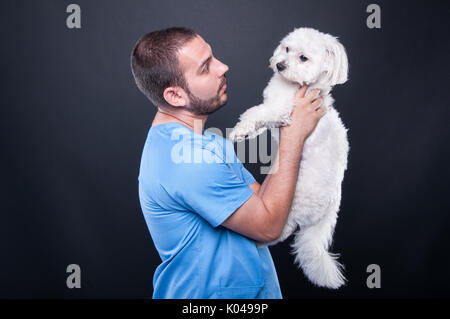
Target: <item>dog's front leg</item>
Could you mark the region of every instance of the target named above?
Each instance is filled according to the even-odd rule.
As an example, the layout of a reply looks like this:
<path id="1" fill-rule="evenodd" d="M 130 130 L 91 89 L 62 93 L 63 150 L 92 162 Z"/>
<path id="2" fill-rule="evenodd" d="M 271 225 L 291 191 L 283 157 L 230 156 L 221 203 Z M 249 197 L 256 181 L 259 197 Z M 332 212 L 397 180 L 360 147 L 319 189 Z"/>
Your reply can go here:
<path id="1" fill-rule="evenodd" d="M 229 140 L 239 142 L 247 138 L 251 139 L 262 133 L 267 127 L 267 121 L 266 116 L 267 110 L 264 106 L 264 104 L 262 104 L 251 108 L 246 111 L 240 116 L 240 120 L 233 129 L 229 136 Z"/>

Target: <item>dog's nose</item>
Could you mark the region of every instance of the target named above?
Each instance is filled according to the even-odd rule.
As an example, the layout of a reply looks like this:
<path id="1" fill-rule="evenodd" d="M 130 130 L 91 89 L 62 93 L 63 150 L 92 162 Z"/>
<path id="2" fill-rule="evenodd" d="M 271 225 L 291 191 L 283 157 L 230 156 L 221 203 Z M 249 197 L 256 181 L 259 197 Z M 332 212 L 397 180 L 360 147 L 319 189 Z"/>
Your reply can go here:
<path id="1" fill-rule="evenodd" d="M 280 72 L 283 71 L 285 68 L 286 70 L 286 66 L 285 64 L 280 62 L 281 63 L 277 63 L 276 66 L 279 72 L 280 70 Z"/>

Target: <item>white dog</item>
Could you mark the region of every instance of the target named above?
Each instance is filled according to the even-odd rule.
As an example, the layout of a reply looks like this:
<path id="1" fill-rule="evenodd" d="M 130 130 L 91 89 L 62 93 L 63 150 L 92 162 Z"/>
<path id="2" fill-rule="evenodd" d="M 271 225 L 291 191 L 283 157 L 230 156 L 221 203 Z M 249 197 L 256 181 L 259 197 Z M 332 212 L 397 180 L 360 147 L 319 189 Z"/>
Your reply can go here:
<path id="1" fill-rule="evenodd" d="M 322 105 L 327 108 L 327 112 L 319 121 L 315 129 L 304 143 L 296 190 L 287 222 L 279 239 L 268 244 L 272 245 L 286 239 L 299 227 L 292 247 L 296 256 L 295 261 L 299 264 L 310 281 L 319 286 L 337 289 L 347 281 L 341 273 L 343 265 L 336 261 L 337 255 L 328 253 L 328 249 L 331 243 L 341 199 L 341 185 L 347 165 L 347 157 L 349 148 L 346 129 L 333 105 L 334 101 L 330 94 L 332 87 L 347 81 L 348 62 L 345 50 L 335 37 L 310 28 L 299 28 L 287 35 L 275 50 L 270 62 L 271 69 L 275 72 L 263 94 L 264 100 L 263 104 L 250 108 L 240 116 L 240 120 L 228 137 L 233 141 L 241 141 L 247 138 L 254 138 L 268 128 L 278 127 L 290 124 L 290 115 L 294 105 L 294 95 L 301 85 L 309 85 L 308 91 L 319 87 L 323 101 Z"/>

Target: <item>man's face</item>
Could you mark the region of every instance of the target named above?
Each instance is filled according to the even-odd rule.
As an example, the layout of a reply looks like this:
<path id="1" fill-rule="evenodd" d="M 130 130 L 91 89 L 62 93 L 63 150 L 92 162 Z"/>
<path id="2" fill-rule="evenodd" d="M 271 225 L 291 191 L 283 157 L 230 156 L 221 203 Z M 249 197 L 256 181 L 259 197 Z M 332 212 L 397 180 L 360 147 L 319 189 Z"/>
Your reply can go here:
<path id="1" fill-rule="evenodd" d="M 229 70 L 228 66 L 219 61 L 213 56 L 211 48 L 200 36 L 196 36 L 185 45 L 180 51 L 178 56 L 180 67 L 183 72 L 188 87 L 186 89 L 189 101 L 186 106 L 187 109 L 197 115 L 207 115 L 213 113 L 226 103 L 227 99 L 226 88 L 226 82 L 225 73 Z"/>

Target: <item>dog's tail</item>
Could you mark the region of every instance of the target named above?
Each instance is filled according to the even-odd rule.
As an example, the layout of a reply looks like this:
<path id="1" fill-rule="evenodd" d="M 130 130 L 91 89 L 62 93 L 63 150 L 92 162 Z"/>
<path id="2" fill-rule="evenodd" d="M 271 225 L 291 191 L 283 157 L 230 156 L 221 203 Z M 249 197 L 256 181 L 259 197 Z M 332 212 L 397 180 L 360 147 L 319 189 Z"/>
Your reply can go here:
<path id="1" fill-rule="evenodd" d="M 336 289 L 345 284 L 346 280 L 341 271 L 345 267 L 336 260 L 340 255 L 328 253 L 328 249 L 331 243 L 335 225 L 336 225 L 337 214 L 330 214 L 321 219 L 317 224 L 309 226 L 303 227 L 296 233 L 294 242 L 291 246 L 295 255 L 295 260 L 303 270 L 307 278 L 313 283 L 318 286 Z"/>

